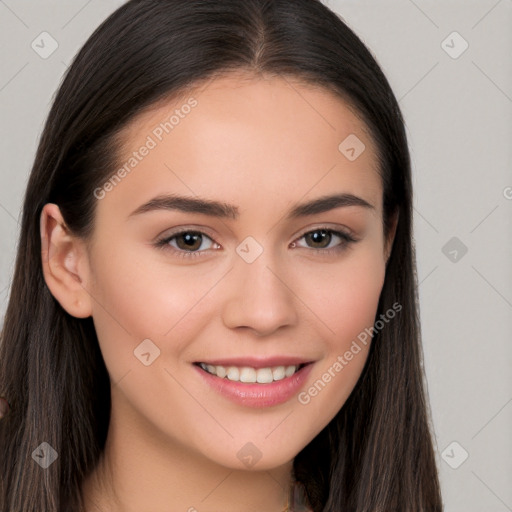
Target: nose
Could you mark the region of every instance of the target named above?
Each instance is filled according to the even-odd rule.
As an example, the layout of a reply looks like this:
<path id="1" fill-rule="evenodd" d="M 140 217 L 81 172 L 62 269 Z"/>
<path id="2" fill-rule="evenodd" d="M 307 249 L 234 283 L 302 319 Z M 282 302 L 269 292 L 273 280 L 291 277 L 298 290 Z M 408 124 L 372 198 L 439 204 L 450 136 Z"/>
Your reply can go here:
<path id="1" fill-rule="evenodd" d="M 271 255 L 271 251 L 264 251 L 253 263 L 248 263 L 241 258 L 236 258 L 233 270 L 228 274 L 227 291 L 228 298 L 224 304 L 222 312 L 222 319 L 225 326 L 231 329 L 249 329 L 259 336 L 268 336 L 283 327 L 295 325 L 298 317 L 296 308 L 297 304 L 297 299 L 293 291 L 290 273 L 285 271 Z"/>

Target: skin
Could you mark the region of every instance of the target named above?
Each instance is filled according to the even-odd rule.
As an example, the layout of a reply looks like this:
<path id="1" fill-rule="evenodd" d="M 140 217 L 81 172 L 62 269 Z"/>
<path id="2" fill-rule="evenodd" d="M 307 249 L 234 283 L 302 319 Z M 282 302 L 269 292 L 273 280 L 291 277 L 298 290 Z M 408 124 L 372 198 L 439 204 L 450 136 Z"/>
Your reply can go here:
<path id="1" fill-rule="evenodd" d="M 382 187 L 377 170 L 376 149 L 366 128 L 345 103 L 328 91 L 281 78 L 261 78 L 233 74 L 214 79 L 205 90 L 193 92 L 199 104 L 112 190 L 97 202 L 95 230 L 88 244 L 70 233 L 56 205 L 46 204 L 41 217 L 41 236 L 50 253 L 44 260 L 44 275 L 49 289 L 65 310 L 79 318 L 92 316 L 105 362 L 111 378 L 112 412 L 106 449 L 101 464 L 83 485 L 88 510 L 169 512 L 174 511 L 281 511 L 285 503 L 294 456 L 326 426 L 343 405 L 358 380 L 367 357 L 369 343 L 305 406 L 294 397 L 284 404 L 257 409 L 236 404 L 209 388 L 199 377 L 191 363 L 215 358 L 254 355 L 293 355 L 316 361 L 302 391 L 312 386 L 350 346 L 360 332 L 373 325 L 393 237 L 384 240 L 382 217 Z M 205 197 L 239 206 L 240 219 L 215 219 L 203 214 L 161 210 L 128 217 L 139 205 L 162 193 Z M 122 163 L 143 144 L 154 128 L 187 101 L 175 99 L 143 113 L 124 130 Z M 351 193 L 374 205 L 374 210 L 352 205 L 290 221 L 284 218 L 293 205 L 336 192 Z M 167 250 L 153 245 L 160 235 L 171 234 L 173 227 L 205 232 L 198 257 L 182 258 L 174 251 L 186 252 L 186 245 L 176 237 Z M 334 234 L 322 244 L 302 235 L 323 227 L 353 233 L 359 241 L 345 246 Z M 349 161 L 337 147 L 350 134 L 355 134 L 367 147 L 355 161 Z M 262 254 L 249 265 L 235 250 L 250 235 L 264 248 Z M 147 367 L 134 356 L 135 348 L 148 338 L 160 349 L 160 355 Z M 236 455 L 250 441 L 261 453 L 261 459 L 249 469 Z M 117 506 L 105 481 L 116 489 Z M 343 249 L 326 254 L 320 251 L 338 246 Z"/>

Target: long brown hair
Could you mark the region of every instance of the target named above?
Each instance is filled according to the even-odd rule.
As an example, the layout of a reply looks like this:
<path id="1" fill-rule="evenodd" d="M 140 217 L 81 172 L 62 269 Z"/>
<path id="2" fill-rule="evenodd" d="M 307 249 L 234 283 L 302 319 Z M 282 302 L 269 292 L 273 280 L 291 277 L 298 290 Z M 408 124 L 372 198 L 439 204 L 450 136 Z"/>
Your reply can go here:
<path id="1" fill-rule="evenodd" d="M 67 225 L 75 235 L 86 238 L 93 232 L 96 200 L 93 192 L 116 170 L 120 129 L 145 109 L 200 82 L 234 69 L 298 78 L 337 93 L 363 118 L 377 146 L 383 187 L 384 229 L 387 237 L 393 212 L 400 215 L 377 312 L 377 318 L 398 303 L 402 306 L 400 313 L 384 328 L 374 332 L 368 358 L 356 387 L 337 415 L 294 460 L 294 473 L 315 512 L 381 511 L 434 512 L 443 510 L 423 374 L 412 224 L 412 192 L 410 158 L 402 114 L 388 82 L 370 51 L 341 19 L 318 0 L 130 0 L 114 12 L 93 33 L 71 64 L 54 100 L 42 134 L 24 198 L 20 238 L 3 330 L 0 339 L 0 395 L 7 398 L 12 409 L 0 422 L 0 510 L 14 512 L 82 511 L 81 483 L 96 465 L 104 447 L 110 416 L 110 383 L 91 318 L 71 317 L 52 296 L 43 279 L 39 220 L 43 206 L 50 202 L 58 204 Z M 46 470 L 33 461 L 33 452 L 47 442 L 59 456 Z"/>

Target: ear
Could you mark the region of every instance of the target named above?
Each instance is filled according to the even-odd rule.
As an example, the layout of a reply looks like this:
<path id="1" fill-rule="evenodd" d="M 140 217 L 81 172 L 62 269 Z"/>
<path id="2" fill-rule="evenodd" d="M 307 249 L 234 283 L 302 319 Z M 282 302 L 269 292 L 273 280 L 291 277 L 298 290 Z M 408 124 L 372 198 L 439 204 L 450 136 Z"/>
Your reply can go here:
<path id="1" fill-rule="evenodd" d="M 384 253 L 385 261 L 386 265 L 387 265 L 391 252 L 396 233 L 398 223 L 399 215 L 399 209 L 397 208 L 391 218 L 391 224 L 389 234 L 385 243 Z"/>
<path id="2" fill-rule="evenodd" d="M 70 234 L 58 207 L 56 204 L 48 203 L 43 208 L 40 218 L 40 225 L 43 275 L 50 292 L 65 310 L 74 317 L 83 318 L 91 316 L 92 312 L 91 298 L 84 285 L 87 281 L 88 260 L 85 245 L 82 240 Z"/>

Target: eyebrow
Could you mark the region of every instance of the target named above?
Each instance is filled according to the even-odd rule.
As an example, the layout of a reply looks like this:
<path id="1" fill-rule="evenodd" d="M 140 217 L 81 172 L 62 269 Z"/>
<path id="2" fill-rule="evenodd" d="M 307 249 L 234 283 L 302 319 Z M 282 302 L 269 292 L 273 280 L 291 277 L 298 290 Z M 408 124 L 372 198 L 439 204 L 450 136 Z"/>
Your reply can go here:
<path id="1" fill-rule="evenodd" d="M 195 197 L 190 197 L 174 195 L 160 195 L 143 204 L 130 213 L 128 217 L 139 215 L 147 212 L 159 210 L 174 210 L 189 213 L 196 213 L 222 219 L 231 219 L 235 220 L 239 218 L 239 207 L 223 202 Z M 329 211 L 341 207 L 357 206 L 375 210 L 374 206 L 362 198 L 348 193 L 342 193 L 320 197 L 307 202 L 295 205 L 289 212 L 286 218 L 288 220 L 305 217 Z"/>

